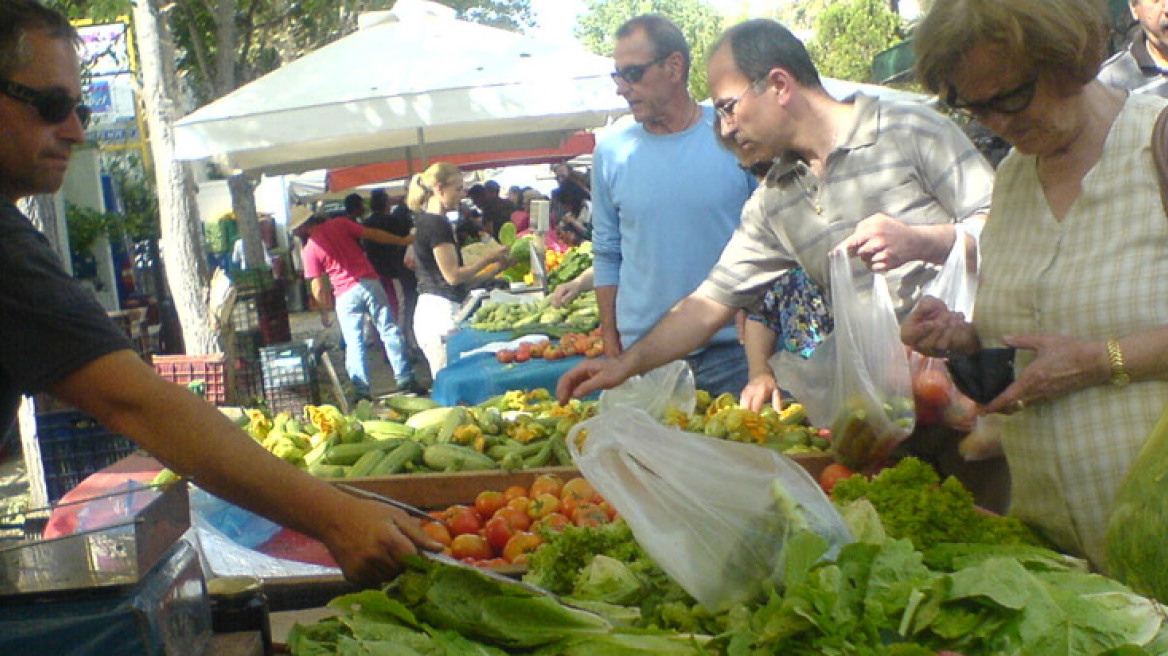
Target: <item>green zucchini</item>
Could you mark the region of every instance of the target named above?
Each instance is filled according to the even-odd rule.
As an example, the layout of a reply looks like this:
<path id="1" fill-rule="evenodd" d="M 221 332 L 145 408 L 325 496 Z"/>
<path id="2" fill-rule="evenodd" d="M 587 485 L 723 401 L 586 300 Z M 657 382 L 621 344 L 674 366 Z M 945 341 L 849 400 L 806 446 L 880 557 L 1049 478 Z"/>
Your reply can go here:
<path id="1" fill-rule="evenodd" d="M 447 471 L 464 471 L 497 469 L 499 466 L 497 462 L 489 456 L 480 453 L 471 448 L 453 444 L 435 444 L 425 448 L 423 452 L 423 462 L 428 466 L 438 470 Z"/>
<path id="2" fill-rule="evenodd" d="M 417 462 L 423 454 L 423 446 L 412 440 L 406 440 L 387 454 L 384 458 L 377 463 L 368 475 L 373 476 L 393 475 L 402 471 L 410 464 Z"/>

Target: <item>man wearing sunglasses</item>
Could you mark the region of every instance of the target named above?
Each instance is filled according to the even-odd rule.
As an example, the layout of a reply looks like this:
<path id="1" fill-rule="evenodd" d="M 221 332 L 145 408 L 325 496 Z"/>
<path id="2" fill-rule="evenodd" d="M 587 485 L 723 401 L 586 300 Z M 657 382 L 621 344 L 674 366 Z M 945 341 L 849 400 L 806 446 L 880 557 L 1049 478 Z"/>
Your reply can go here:
<path id="1" fill-rule="evenodd" d="M 713 130 L 714 109 L 697 104 L 688 92 L 690 48 L 678 27 L 662 15 L 650 14 L 633 18 L 617 29 L 614 53 L 616 92 L 627 101 L 634 121 L 623 121 L 600 135 L 593 155 L 592 204 L 594 272 L 604 340 L 609 356 L 615 356 L 641 338 L 678 300 L 686 296 L 704 279 L 737 225 L 741 208 L 757 183 L 753 177 L 738 168 L 735 157 L 717 143 Z M 688 356 L 698 387 L 714 393 L 738 393 L 746 380 L 745 357 L 731 321 L 724 321 L 708 344 Z"/>
<path id="2" fill-rule="evenodd" d="M 1132 17 L 1139 25 L 1128 44 L 1104 63 L 1098 76 L 1099 80 L 1112 87 L 1129 90 L 1135 93 L 1146 93 L 1168 97 L 1168 0 L 1129 0 L 1129 7 Z"/>
<path id="3" fill-rule="evenodd" d="M 47 392 L 92 415 L 111 430 L 128 436 L 167 465 L 216 495 L 323 541 L 350 580 L 369 585 L 389 578 L 397 571 L 401 557 L 416 552 L 417 547 L 438 548 L 411 518 L 389 506 L 352 497 L 269 454 L 215 408 L 182 387 L 163 380 L 137 356 L 126 336 L 112 323 L 91 293 L 66 273 L 47 240 L 14 204 L 31 195 L 56 193 L 63 181 L 73 148 L 84 141 L 77 32 L 62 15 L 31 0 L 0 1 L 0 359 L 0 432 L 12 426 L 21 396 Z"/>

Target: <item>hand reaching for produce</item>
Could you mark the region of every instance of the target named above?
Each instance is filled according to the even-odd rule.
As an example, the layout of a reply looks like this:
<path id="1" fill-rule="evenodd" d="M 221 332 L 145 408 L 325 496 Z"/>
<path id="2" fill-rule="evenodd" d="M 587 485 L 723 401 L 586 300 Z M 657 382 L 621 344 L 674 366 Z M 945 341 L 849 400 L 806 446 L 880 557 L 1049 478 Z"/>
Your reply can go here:
<path id="1" fill-rule="evenodd" d="M 323 540 L 347 579 L 355 584 L 370 587 L 391 579 L 400 571 L 404 556 L 416 554 L 419 548 L 434 551 L 442 550 L 442 545 L 427 534 L 418 521 L 407 516 L 403 511 L 375 501 L 353 499 L 342 513 L 335 514 L 330 532 Z"/>
<path id="2" fill-rule="evenodd" d="M 558 382 L 556 392 L 557 399 L 561 404 L 565 404 L 573 398 L 583 398 L 595 391 L 614 387 L 625 381 L 631 375 L 627 370 L 626 366 L 617 358 L 606 357 L 593 360 L 586 360 L 563 375 Z"/>
<path id="3" fill-rule="evenodd" d="M 766 372 L 750 378 L 747 385 L 743 390 L 740 399 L 740 405 L 758 413 L 768 402 L 776 410 L 781 410 L 781 393 L 774 377 L 770 372 Z"/>

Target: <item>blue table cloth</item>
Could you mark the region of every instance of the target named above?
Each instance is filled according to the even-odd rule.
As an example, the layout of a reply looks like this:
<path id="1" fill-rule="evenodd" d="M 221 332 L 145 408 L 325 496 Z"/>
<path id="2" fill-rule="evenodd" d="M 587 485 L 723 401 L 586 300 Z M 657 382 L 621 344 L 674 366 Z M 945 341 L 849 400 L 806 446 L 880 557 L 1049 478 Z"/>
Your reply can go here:
<path id="1" fill-rule="evenodd" d="M 523 363 L 502 364 L 491 353 L 480 353 L 452 362 L 435 377 L 431 391 L 431 398 L 446 407 L 461 404 L 475 405 L 493 396 L 513 390 L 525 390 L 544 388 L 554 392 L 558 379 L 585 358 L 578 356 L 551 361 L 540 359 L 533 359 Z"/>
<path id="2" fill-rule="evenodd" d="M 452 363 L 457 362 L 461 357 L 462 353 L 481 347 L 492 342 L 505 342 L 512 339 L 510 331 L 488 332 L 474 329 L 464 324 L 461 328 L 446 338 L 447 362 Z"/>

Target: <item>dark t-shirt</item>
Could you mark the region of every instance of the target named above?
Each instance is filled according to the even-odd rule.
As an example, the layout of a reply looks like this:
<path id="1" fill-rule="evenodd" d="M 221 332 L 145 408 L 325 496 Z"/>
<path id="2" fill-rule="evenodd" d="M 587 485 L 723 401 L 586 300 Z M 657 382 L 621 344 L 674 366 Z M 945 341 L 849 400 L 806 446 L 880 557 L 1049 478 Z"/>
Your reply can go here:
<path id="1" fill-rule="evenodd" d="M 387 278 L 399 278 L 409 270 L 404 264 L 406 246 L 388 245 L 362 239 L 362 246 L 368 258 L 380 276 Z M 363 221 L 365 226 L 383 230 L 399 236 L 408 236 L 414 225 L 413 216 L 409 209 L 402 205 L 397 205 L 387 214 L 372 214 Z"/>
<path id="2" fill-rule="evenodd" d="M 422 213 L 415 216 L 416 228 L 414 246 L 417 263 L 416 271 L 419 293 L 436 295 L 460 304 L 465 299 L 466 289 L 462 286 L 450 285 L 441 274 L 433 252 L 435 247 L 448 243 L 455 247 L 460 267 L 463 263 L 461 253 L 457 246 L 453 228 L 446 217 L 428 213 Z"/>
<path id="3" fill-rule="evenodd" d="M 108 316 L 89 289 L 67 274 L 46 237 L 10 202 L 0 198 L 0 431 L 7 430 L 13 421 L 21 396 L 40 393 L 103 355 L 133 347 L 128 337 Z"/>

